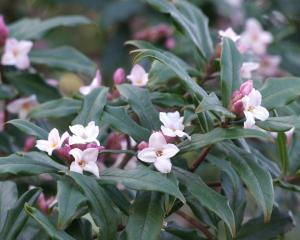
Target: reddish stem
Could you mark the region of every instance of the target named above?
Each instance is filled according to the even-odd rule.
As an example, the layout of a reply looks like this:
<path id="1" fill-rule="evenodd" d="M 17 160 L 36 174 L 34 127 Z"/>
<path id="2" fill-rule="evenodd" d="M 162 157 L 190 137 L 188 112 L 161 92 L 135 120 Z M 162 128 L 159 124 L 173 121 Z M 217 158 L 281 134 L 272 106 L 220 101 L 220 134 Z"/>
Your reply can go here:
<path id="1" fill-rule="evenodd" d="M 202 151 L 199 157 L 192 165 L 190 169 L 191 172 L 195 172 L 198 167 L 205 159 L 205 158 L 208 154 L 212 147 L 212 145 L 209 145 L 209 146 L 202 150 Z"/>

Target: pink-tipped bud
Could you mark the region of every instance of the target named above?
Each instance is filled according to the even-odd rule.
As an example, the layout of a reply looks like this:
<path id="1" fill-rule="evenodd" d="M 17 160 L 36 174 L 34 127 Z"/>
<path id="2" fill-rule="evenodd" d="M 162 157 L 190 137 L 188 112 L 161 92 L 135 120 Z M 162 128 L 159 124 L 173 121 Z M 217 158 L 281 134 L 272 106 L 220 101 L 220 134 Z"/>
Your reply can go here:
<path id="1" fill-rule="evenodd" d="M 69 165 L 71 164 L 74 159 L 73 158 L 69 153 L 71 150 L 72 149 L 70 145 L 66 144 L 64 146 L 56 150 L 58 156 L 62 159 Z"/>
<path id="2" fill-rule="evenodd" d="M 239 116 L 242 116 L 243 115 L 244 107 L 243 102 L 241 100 L 237 100 L 239 101 L 234 102 L 231 107 L 231 111 Z"/>
<path id="3" fill-rule="evenodd" d="M 49 210 L 51 206 L 51 205 L 54 201 L 56 199 L 52 196 L 50 197 L 46 200 L 44 193 L 41 193 L 38 198 L 37 200 L 37 204 L 39 208 L 43 213 L 47 215 L 49 214 Z"/>
<path id="4" fill-rule="evenodd" d="M 145 141 L 143 141 L 139 143 L 137 147 L 139 151 L 140 151 L 148 147 L 148 143 Z"/>
<path id="5" fill-rule="evenodd" d="M 3 16 L 0 16 L 0 47 L 3 47 L 7 38 L 8 38 L 8 28 L 6 24 L 5 23 Z"/>
<path id="6" fill-rule="evenodd" d="M 240 93 L 244 96 L 248 95 L 252 90 L 253 88 L 253 81 L 251 80 L 249 80 L 247 81 L 240 86 Z"/>
<path id="7" fill-rule="evenodd" d="M 175 47 L 176 43 L 174 38 L 172 37 L 168 37 L 165 42 L 165 44 L 164 44 L 167 49 L 173 49 Z"/>
<path id="8" fill-rule="evenodd" d="M 24 152 L 27 152 L 31 150 L 36 144 L 36 138 L 32 136 L 27 138 L 26 138 L 23 149 Z"/>
<path id="9" fill-rule="evenodd" d="M 116 85 L 124 83 L 125 79 L 125 72 L 123 68 L 119 68 L 114 72 L 113 79 L 113 80 Z"/>

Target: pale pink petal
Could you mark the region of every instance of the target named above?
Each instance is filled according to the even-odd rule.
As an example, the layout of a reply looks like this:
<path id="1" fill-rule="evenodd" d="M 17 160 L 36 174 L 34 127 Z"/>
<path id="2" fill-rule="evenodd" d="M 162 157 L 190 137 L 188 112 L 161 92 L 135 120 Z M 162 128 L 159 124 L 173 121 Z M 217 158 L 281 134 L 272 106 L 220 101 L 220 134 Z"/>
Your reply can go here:
<path id="1" fill-rule="evenodd" d="M 80 144 L 85 144 L 86 142 L 87 141 L 79 136 L 73 135 L 74 136 L 70 136 L 68 142 L 69 140 L 69 145 Z"/>
<path id="2" fill-rule="evenodd" d="M 269 113 L 267 109 L 261 106 L 258 106 L 253 109 L 253 113 L 254 117 L 262 121 L 266 120 L 269 116 Z"/>
<path id="3" fill-rule="evenodd" d="M 94 162 L 89 162 L 84 166 L 84 170 L 90 172 L 96 176 L 97 177 L 99 177 L 99 169 L 96 163 Z"/>
<path id="4" fill-rule="evenodd" d="M 36 145 L 36 146 L 39 150 L 47 152 L 50 147 L 49 142 L 46 140 L 37 140 Z"/>
<path id="5" fill-rule="evenodd" d="M 82 157 L 84 161 L 89 162 L 96 162 L 98 157 L 98 153 L 99 153 L 97 148 L 87 148 L 89 149 L 85 149 L 83 152 Z"/>
<path id="6" fill-rule="evenodd" d="M 165 139 L 165 138 L 161 132 L 156 132 L 152 133 L 149 139 L 149 146 L 150 148 L 159 149 L 164 145 L 168 144 L 167 143 Z"/>
<path id="7" fill-rule="evenodd" d="M 82 136 L 84 133 L 85 129 L 82 125 L 76 124 L 78 125 L 69 126 L 70 131 L 74 134 L 78 136 Z"/>
<path id="8" fill-rule="evenodd" d="M 154 165 L 157 170 L 162 173 L 167 173 L 171 172 L 172 165 L 170 159 L 162 158 L 158 158 L 157 161 L 155 161 Z"/>
<path id="9" fill-rule="evenodd" d="M 82 159 L 83 154 L 82 150 L 78 149 L 79 148 L 75 148 L 73 149 L 68 153 L 73 156 L 76 162 L 81 161 Z"/>
<path id="10" fill-rule="evenodd" d="M 101 73 L 99 69 L 97 69 L 96 74 L 93 80 L 90 85 L 91 86 L 95 88 L 100 87 L 101 85 L 102 80 Z"/>
<path id="11" fill-rule="evenodd" d="M 79 166 L 79 164 L 74 161 L 74 162 L 71 163 L 70 167 L 70 171 L 76 172 L 82 174 L 83 173 L 83 169 Z"/>
<path id="12" fill-rule="evenodd" d="M 247 111 L 244 111 L 245 116 L 246 120 L 244 123 L 244 128 L 251 128 L 255 125 L 255 121 L 254 117 L 252 113 Z"/>
<path id="13" fill-rule="evenodd" d="M 151 148 L 144 148 L 143 150 L 139 152 L 137 156 L 141 161 L 149 163 L 152 163 L 156 161 L 156 154 L 155 149 Z"/>
<path id="14" fill-rule="evenodd" d="M 163 126 L 161 126 L 161 130 L 163 134 L 163 135 L 171 137 L 175 137 L 176 135 L 175 131 L 169 128 L 167 128 Z"/>
<path id="15" fill-rule="evenodd" d="M 176 145 L 172 144 L 167 144 L 163 146 L 162 151 L 163 152 L 162 155 L 164 158 L 170 158 L 176 155 L 179 151 L 178 147 Z"/>
<path id="16" fill-rule="evenodd" d="M 248 97 L 249 95 L 249 105 L 254 107 L 259 106 L 261 105 L 262 97 L 261 93 L 257 90 L 253 89 L 249 94 Z"/>
<path id="17" fill-rule="evenodd" d="M 8 112 L 13 113 L 17 113 L 21 111 L 19 110 L 21 110 L 24 103 L 24 98 L 20 98 L 20 99 L 15 100 L 11 102 L 7 105 L 7 108 Z"/>
<path id="18" fill-rule="evenodd" d="M 55 128 L 51 130 L 48 136 L 48 140 L 50 144 L 53 144 L 58 145 L 60 141 L 60 138 L 59 131 Z"/>

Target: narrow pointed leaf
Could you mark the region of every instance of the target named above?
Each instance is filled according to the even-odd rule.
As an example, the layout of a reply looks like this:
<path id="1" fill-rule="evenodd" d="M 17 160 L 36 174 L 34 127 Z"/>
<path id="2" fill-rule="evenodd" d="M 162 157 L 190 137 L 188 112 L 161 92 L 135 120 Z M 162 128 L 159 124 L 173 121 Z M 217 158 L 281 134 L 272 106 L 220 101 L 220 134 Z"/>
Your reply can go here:
<path id="1" fill-rule="evenodd" d="M 45 130 L 34 124 L 26 120 L 20 119 L 13 119 L 6 123 L 11 124 L 19 129 L 25 133 L 29 135 L 35 136 L 39 138 L 40 139 L 46 139 L 48 138 L 48 134 Z"/>

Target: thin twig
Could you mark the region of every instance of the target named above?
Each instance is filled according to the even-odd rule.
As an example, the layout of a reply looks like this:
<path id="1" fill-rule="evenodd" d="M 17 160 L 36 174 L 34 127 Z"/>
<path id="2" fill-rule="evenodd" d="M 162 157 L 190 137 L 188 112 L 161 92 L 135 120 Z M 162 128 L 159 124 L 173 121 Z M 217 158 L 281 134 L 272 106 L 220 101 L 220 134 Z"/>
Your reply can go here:
<path id="1" fill-rule="evenodd" d="M 179 209 L 176 213 L 184 219 L 195 227 L 203 233 L 207 238 L 207 239 L 212 240 L 214 239 L 214 237 L 211 233 L 207 228 L 206 226 L 205 226 L 201 223 L 195 219 L 188 215 L 184 212 L 180 210 Z"/>
<path id="2" fill-rule="evenodd" d="M 190 169 L 191 172 L 197 171 L 196 170 L 201 163 L 202 163 L 209 152 L 211 150 L 212 146 L 213 145 L 209 145 L 209 146 L 202 150 L 202 151 L 199 157 L 192 165 Z"/>

